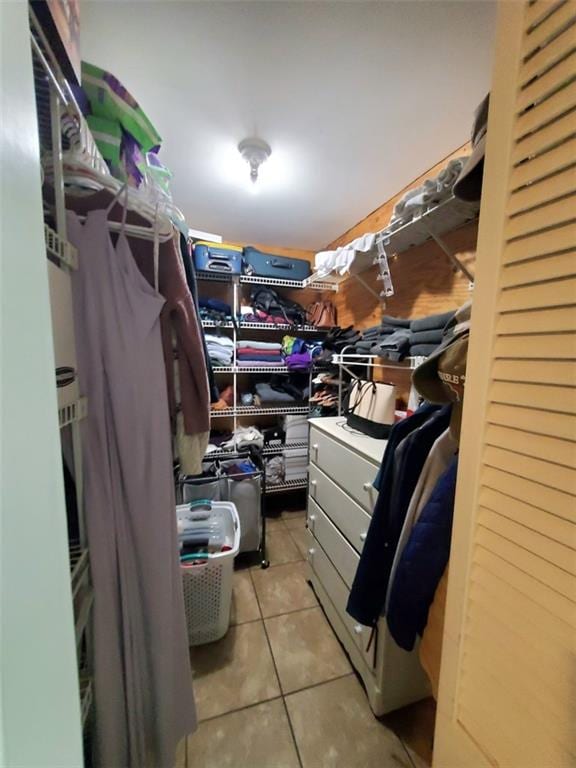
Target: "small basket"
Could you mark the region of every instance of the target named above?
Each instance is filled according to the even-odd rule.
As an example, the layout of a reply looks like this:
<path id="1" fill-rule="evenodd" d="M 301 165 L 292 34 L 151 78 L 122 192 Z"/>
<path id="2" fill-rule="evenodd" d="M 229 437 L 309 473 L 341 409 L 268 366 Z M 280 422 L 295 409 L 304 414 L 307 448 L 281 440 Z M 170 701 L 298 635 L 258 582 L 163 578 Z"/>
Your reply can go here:
<path id="1" fill-rule="evenodd" d="M 190 647 L 216 641 L 224 636 L 228 630 L 230 619 L 234 559 L 238 553 L 240 541 L 240 524 L 236 506 L 230 502 L 212 502 L 212 515 L 222 516 L 224 525 L 225 543 L 232 548 L 225 552 L 209 554 L 205 563 L 187 567 L 181 567 L 185 607 Z M 176 507 L 178 517 L 184 517 L 189 511 L 189 504 Z"/>

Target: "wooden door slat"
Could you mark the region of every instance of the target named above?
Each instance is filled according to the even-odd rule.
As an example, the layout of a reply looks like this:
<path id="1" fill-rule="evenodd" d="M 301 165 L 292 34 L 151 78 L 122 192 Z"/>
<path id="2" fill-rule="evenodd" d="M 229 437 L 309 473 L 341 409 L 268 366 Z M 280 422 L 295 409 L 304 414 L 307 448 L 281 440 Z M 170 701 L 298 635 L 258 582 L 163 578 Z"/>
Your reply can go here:
<path id="1" fill-rule="evenodd" d="M 550 309 L 541 309 L 502 314 L 498 318 L 496 328 L 497 335 L 502 335 L 524 333 L 542 333 L 558 331 L 567 331 L 573 328 L 573 310 L 570 306 Z M 503 271 L 503 281 L 505 278 L 505 273 L 509 267 L 505 267 Z M 535 262 L 521 262 L 527 266 Z M 521 279 L 518 284 L 522 284 Z"/>
<path id="2" fill-rule="evenodd" d="M 576 104 L 576 82 L 573 81 L 553 93 L 546 98 L 525 111 L 517 120 L 517 138 L 519 139 L 538 130 L 574 108 Z M 572 72 L 570 77 L 576 77 L 576 73 Z M 545 89 L 540 89 L 541 98 Z M 576 56 L 572 55 L 569 59 L 574 60 Z M 557 66 L 562 67 L 563 62 Z"/>
<path id="3" fill-rule="evenodd" d="M 575 138 L 571 138 L 545 153 L 529 159 L 512 169 L 510 180 L 510 190 L 516 190 L 550 176 L 574 165 L 576 161 L 576 142 Z"/>
<path id="4" fill-rule="evenodd" d="M 576 250 L 571 252 L 528 261 L 518 262 L 504 266 L 501 284 L 503 288 L 519 286 L 541 282 L 544 274 L 546 280 L 557 279 L 576 275 Z"/>

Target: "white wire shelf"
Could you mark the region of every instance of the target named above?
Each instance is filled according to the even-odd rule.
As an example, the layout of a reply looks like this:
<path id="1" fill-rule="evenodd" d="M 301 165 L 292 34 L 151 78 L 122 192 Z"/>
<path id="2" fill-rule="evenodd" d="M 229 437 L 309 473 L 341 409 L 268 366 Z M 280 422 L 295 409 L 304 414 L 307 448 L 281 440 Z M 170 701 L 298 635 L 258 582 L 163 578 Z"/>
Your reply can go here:
<path id="1" fill-rule="evenodd" d="M 271 373 L 290 372 L 290 369 L 285 365 L 280 365 L 276 366 L 217 366 L 212 369 L 215 374 L 226 373 L 234 373 L 238 374 L 247 373 L 251 374 L 258 373 Z"/>
<path id="2" fill-rule="evenodd" d="M 330 330 L 327 328 L 320 328 L 310 325 L 298 325 L 282 324 L 268 323 L 244 322 L 239 324 L 239 330 L 255 330 L 278 331 L 292 331 L 295 333 L 326 333 Z"/>
<path id="3" fill-rule="evenodd" d="M 220 323 L 210 320 L 201 320 L 201 324 L 203 328 L 222 328 L 231 329 L 235 327 L 232 321 L 228 321 Z"/>
<path id="4" fill-rule="evenodd" d="M 303 479 L 285 481 L 281 483 L 272 485 L 268 483 L 266 485 L 266 495 L 280 493 L 285 491 L 302 490 L 308 488 L 308 478 Z"/>
<path id="5" fill-rule="evenodd" d="M 466 202 L 452 196 L 440 203 L 416 215 L 409 221 L 396 227 L 390 225 L 376 234 L 374 245 L 368 252 L 357 252 L 349 271 L 342 275 L 334 273 L 327 275 L 313 274 L 308 280 L 318 284 L 322 282 L 333 286 L 333 290 L 351 277 L 359 279 L 366 287 L 371 288 L 359 276 L 381 260 L 379 253 L 381 247 L 388 257 L 399 254 L 434 239 L 459 269 L 472 281 L 473 276 L 441 240 L 441 236 L 453 231 L 477 219 L 479 212 L 479 204 Z"/>
<path id="6" fill-rule="evenodd" d="M 65 267 L 69 269 L 77 269 L 78 265 L 77 254 L 77 249 L 70 243 L 62 239 L 52 228 L 45 224 L 44 228 L 45 232 L 45 239 L 47 252 L 57 260 L 59 266 Z"/>
<path id="7" fill-rule="evenodd" d="M 72 594 L 74 598 L 84 580 L 88 576 L 89 570 L 89 559 L 88 550 L 84 548 L 77 542 L 70 541 L 69 546 L 70 578 L 71 578 Z"/>
<path id="8" fill-rule="evenodd" d="M 74 402 L 59 408 L 58 411 L 59 426 L 62 428 L 67 426 L 86 417 L 87 413 L 87 400 L 84 396 Z"/>
<path id="9" fill-rule="evenodd" d="M 82 597 L 79 607 L 76 612 L 75 632 L 76 646 L 79 647 L 89 622 L 91 615 L 94 602 L 94 592 L 90 587 Z"/>
<path id="10" fill-rule="evenodd" d="M 292 441 L 288 443 L 280 443 L 272 445 L 265 445 L 264 448 L 260 449 L 261 454 L 265 456 L 271 456 L 281 454 L 286 450 L 303 449 L 308 449 L 308 441 Z M 205 453 L 205 459 L 228 457 L 233 457 L 238 454 L 243 449 L 224 449 L 223 448 Z"/>
<path id="11" fill-rule="evenodd" d="M 426 210 L 408 222 L 396 228 L 389 225 L 376 236 L 389 254 L 398 254 L 432 239 L 433 235 L 440 235 L 445 234 L 473 221 L 478 217 L 479 209 L 479 203 L 467 203 L 453 196 Z"/>
<path id="12" fill-rule="evenodd" d="M 235 408 L 231 408 L 219 410 L 211 410 L 211 418 L 220 418 L 238 416 L 276 415 L 305 414 L 309 414 L 309 408 L 307 404 L 304 406 L 266 407 L 240 406 Z"/>
<path id="13" fill-rule="evenodd" d="M 298 288 L 302 289 L 305 288 L 322 291 L 338 291 L 338 285 L 323 281 L 310 281 L 310 277 L 303 280 L 291 280 L 279 278 L 273 278 L 244 275 L 240 277 L 240 283 L 247 284 L 259 284 L 279 287 Z"/>
<path id="14" fill-rule="evenodd" d="M 91 709 L 92 708 L 93 696 L 92 679 L 87 674 L 81 675 L 80 682 L 80 693 L 81 715 L 83 728 L 85 726 Z"/>
<path id="15" fill-rule="evenodd" d="M 308 441 L 291 441 L 291 442 L 282 444 L 274 445 L 268 445 L 262 449 L 262 455 L 276 455 L 282 453 L 286 450 L 308 449 Z"/>
<path id="16" fill-rule="evenodd" d="M 256 276 L 215 273 L 198 270 L 196 276 L 198 280 L 218 282 L 232 282 L 237 281 L 241 284 L 255 284 L 279 287 L 302 289 L 306 288 L 319 291 L 338 291 L 338 286 L 332 283 L 319 280 L 312 281 L 308 278 L 304 280 L 293 280 Z"/>
<path id="17" fill-rule="evenodd" d="M 392 368 L 400 370 L 413 370 L 428 358 L 422 356 L 412 357 L 406 357 L 403 361 L 395 362 L 386 359 L 375 355 L 347 354 L 336 354 L 332 356 L 332 363 L 335 365 L 348 366 L 348 367 L 355 366 L 381 368 Z"/>

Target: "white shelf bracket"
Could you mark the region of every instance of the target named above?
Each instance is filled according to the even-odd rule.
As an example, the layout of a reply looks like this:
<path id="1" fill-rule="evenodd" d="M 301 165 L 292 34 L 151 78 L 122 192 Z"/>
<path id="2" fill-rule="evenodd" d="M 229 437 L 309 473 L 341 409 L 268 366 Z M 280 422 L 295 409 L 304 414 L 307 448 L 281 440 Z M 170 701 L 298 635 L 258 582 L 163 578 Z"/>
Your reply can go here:
<path id="1" fill-rule="evenodd" d="M 428 232 L 432 238 L 441 249 L 448 257 L 456 269 L 460 271 L 473 286 L 474 280 L 474 276 L 470 270 L 459 260 L 455 253 L 451 250 L 440 236 L 436 235 L 434 231 L 431 228 L 427 227 Z"/>

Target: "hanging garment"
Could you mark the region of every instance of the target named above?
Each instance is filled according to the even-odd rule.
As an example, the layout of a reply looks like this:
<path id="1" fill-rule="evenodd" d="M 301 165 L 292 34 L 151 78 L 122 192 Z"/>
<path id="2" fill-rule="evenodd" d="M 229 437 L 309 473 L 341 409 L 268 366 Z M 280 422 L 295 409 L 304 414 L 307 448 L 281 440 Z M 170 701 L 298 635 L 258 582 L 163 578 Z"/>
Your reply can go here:
<path id="1" fill-rule="evenodd" d="M 388 603 L 397 568 L 404 549 L 414 527 L 418 521 L 422 510 L 429 498 L 441 475 L 446 471 L 458 449 L 458 443 L 450 433 L 450 429 L 446 429 L 435 442 L 426 460 L 410 502 L 396 549 L 388 587 L 387 606 Z"/>
<path id="2" fill-rule="evenodd" d="M 137 266 L 150 285 L 157 288 L 165 301 L 160 317 L 169 403 L 172 427 L 176 432 L 176 414 L 180 403 L 184 419 L 184 427 L 187 435 L 195 436 L 202 454 L 207 446 L 210 417 L 210 399 L 202 333 L 193 298 L 186 281 L 186 275 L 180 251 L 178 232 L 172 238 L 159 244 L 158 271 L 156 276 L 152 244 L 148 239 L 130 238 L 129 247 Z M 109 190 L 102 190 L 86 197 L 66 196 L 66 207 L 81 215 L 110 205 L 112 198 Z M 181 396 L 176 398 L 174 370 L 174 336 L 176 340 L 177 361 L 180 377 Z M 127 223 L 148 227 L 150 223 L 136 212 L 129 209 L 127 216 Z M 117 202 L 109 215 L 110 220 L 119 221 L 124 208 Z"/>
<path id="3" fill-rule="evenodd" d="M 384 609 L 390 574 L 396 549 L 410 500 L 427 456 L 435 441 L 448 426 L 450 419 L 450 406 L 446 406 L 431 414 L 427 420 L 399 443 L 394 438 L 394 428 L 391 433 L 383 460 L 387 465 L 386 477 L 382 476 L 380 483 L 380 490 L 347 604 L 347 612 L 360 623 L 370 626 L 375 624 Z M 404 422 L 414 420 L 418 412 Z M 386 457 L 391 445 L 392 457 Z"/>
<path id="4" fill-rule="evenodd" d="M 457 473 L 457 458 L 455 457 L 446 471 L 440 478 L 421 514 L 419 519 L 412 532 L 400 559 L 395 579 L 392 586 L 387 614 L 388 627 L 397 644 L 402 648 L 409 651 L 413 649 L 417 636 L 422 634 L 426 625 L 428 612 L 449 557 Z"/>
<path id="5" fill-rule="evenodd" d="M 182 259 L 184 266 L 188 287 L 192 296 L 198 317 L 200 317 L 200 310 L 196 274 L 194 263 L 188 242 L 185 236 L 180 233 L 180 250 Z M 204 356 L 207 372 L 209 384 L 210 402 L 214 403 L 218 401 L 218 391 L 216 385 L 213 371 L 206 344 L 204 332 L 200 324 L 200 328 L 203 344 Z"/>
<path id="6" fill-rule="evenodd" d="M 196 728 L 196 721 L 178 556 L 170 429 L 160 323 L 164 300 L 147 282 L 132 259 L 127 239 L 121 234 L 114 249 L 110 238 L 106 210 L 93 210 L 83 226 L 73 212 L 68 214 L 69 238 L 79 252 L 79 268 L 72 273 L 73 298 L 80 388 L 88 400 L 88 415 L 85 421 L 83 447 L 85 510 L 92 578 L 96 597 L 94 605 L 93 648 L 95 710 L 95 765 L 101 768 L 172 768 L 178 741 Z"/>

